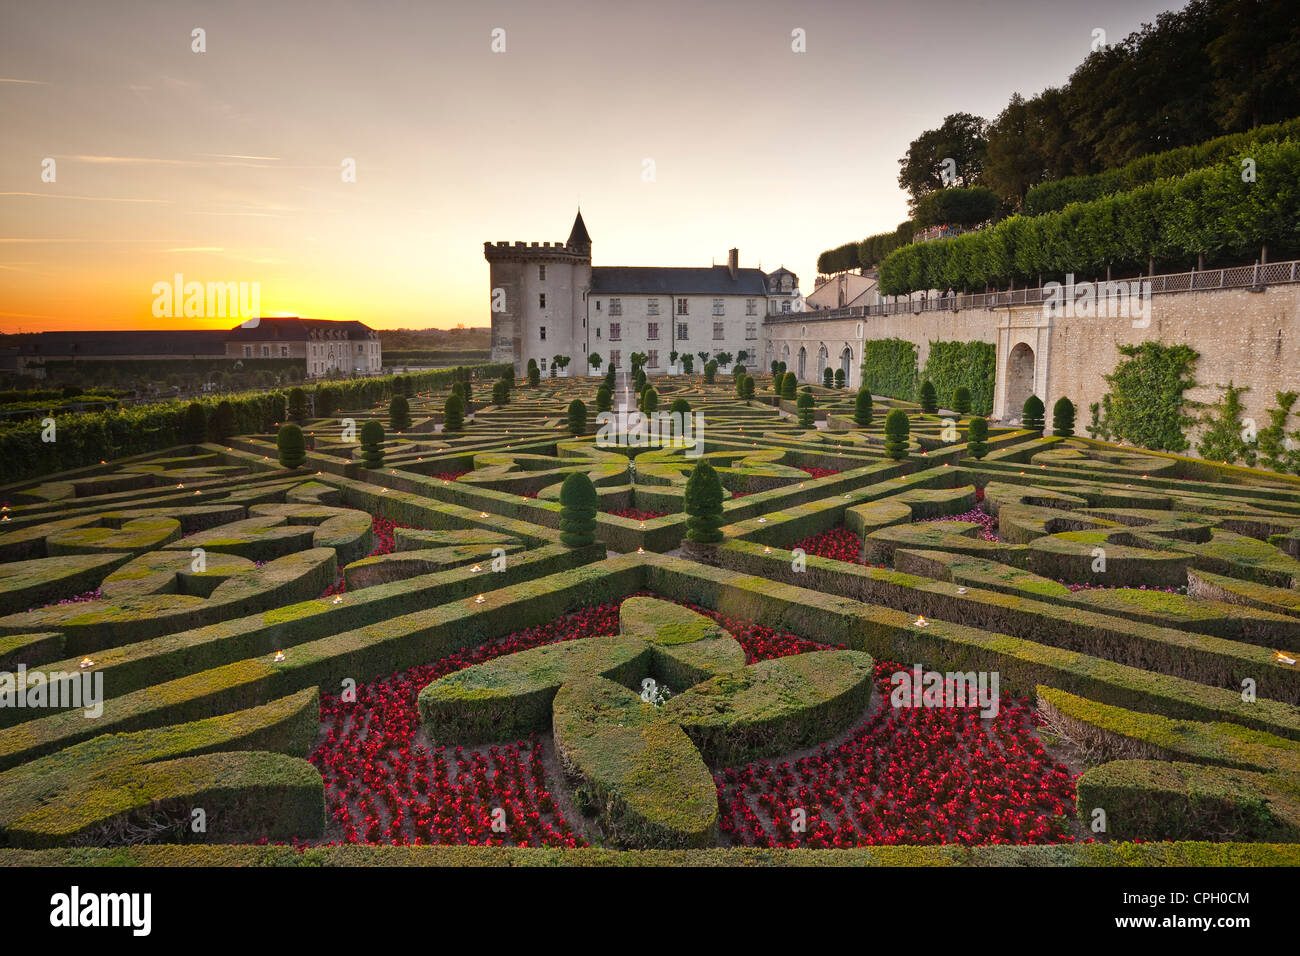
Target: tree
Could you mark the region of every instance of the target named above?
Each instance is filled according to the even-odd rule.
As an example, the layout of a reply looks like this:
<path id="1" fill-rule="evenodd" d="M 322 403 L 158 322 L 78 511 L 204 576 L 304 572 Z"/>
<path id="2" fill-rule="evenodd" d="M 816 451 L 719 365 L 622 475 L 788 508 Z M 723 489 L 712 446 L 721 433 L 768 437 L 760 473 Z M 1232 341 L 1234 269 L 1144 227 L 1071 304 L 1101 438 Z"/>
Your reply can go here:
<path id="1" fill-rule="evenodd" d="M 1074 433 L 1074 427 L 1076 415 L 1076 409 L 1072 402 L 1066 397 L 1062 396 L 1053 405 L 1053 435 L 1061 437 L 1072 437 Z"/>
<path id="2" fill-rule="evenodd" d="M 737 351 L 736 357 L 736 361 L 740 363 L 747 363 L 750 357 L 748 351 L 743 349 Z"/>
<path id="3" fill-rule="evenodd" d="M 675 350 L 669 352 L 670 366 L 675 366 L 677 362 L 679 357 L 679 353 Z"/>
<path id="4" fill-rule="evenodd" d="M 780 389 L 780 398 L 787 400 L 794 400 L 796 395 L 797 379 L 794 372 L 786 372 L 782 379 Z"/>
<path id="5" fill-rule="evenodd" d="M 443 432 L 458 431 L 464 427 L 464 402 L 457 393 L 453 392 L 446 400 L 444 405 Z"/>
<path id="6" fill-rule="evenodd" d="M 534 388 L 539 386 L 540 380 L 540 370 L 534 358 L 529 358 L 527 366 L 527 377 L 529 386 Z"/>
<path id="7" fill-rule="evenodd" d="M 723 520 L 723 489 L 716 471 L 707 459 L 701 458 L 692 470 L 688 478 L 684 495 L 684 509 L 687 516 L 687 539 L 698 544 L 714 544 L 723 540 L 720 530 Z"/>
<path id="8" fill-rule="evenodd" d="M 686 416 L 691 414 L 692 410 L 690 404 L 685 398 L 679 397 L 673 401 L 670 407 L 670 413 L 674 415 L 679 415 Z"/>
<path id="9" fill-rule="evenodd" d="M 1035 395 L 1031 395 L 1025 400 L 1022 410 L 1022 426 L 1027 429 L 1042 431 L 1045 419 L 1045 407 L 1042 401 Z"/>
<path id="10" fill-rule="evenodd" d="M 725 351 L 716 353 L 715 360 L 720 368 L 724 368 L 732 363 L 733 359 L 733 354 L 730 352 Z"/>
<path id="11" fill-rule="evenodd" d="M 770 374 L 775 378 L 779 371 L 779 363 L 774 359 L 770 364 Z"/>
<path id="12" fill-rule="evenodd" d="M 280 429 L 277 435 L 277 445 L 279 462 L 282 468 L 295 469 L 300 467 L 306 461 L 306 447 L 304 435 L 300 427 L 294 424 L 285 424 Z"/>
<path id="13" fill-rule="evenodd" d="M 509 404 L 509 383 L 505 379 L 501 379 L 493 384 L 492 399 L 493 404 L 497 406 L 503 406 Z"/>
<path id="14" fill-rule="evenodd" d="M 307 417 L 307 404 L 305 392 L 299 386 L 290 390 L 288 398 L 288 416 L 292 421 L 302 423 Z"/>
<path id="15" fill-rule="evenodd" d="M 560 499 L 561 508 L 560 519 L 561 543 L 570 548 L 589 546 L 595 542 L 596 520 L 598 496 L 592 481 L 584 471 L 569 473 L 561 486 Z"/>
<path id="16" fill-rule="evenodd" d="M 567 423 L 570 434 L 576 436 L 584 434 L 586 429 L 587 411 L 585 403 L 576 398 L 568 405 L 567 416 Z"/>
<path id="17" fill-rule="evenodd" d="M 612 406 L 612 393 L 610 389 L 607 385 L 602 383 L 597 391 L 595 400 L 597 413 L 608 412 Z"/>
<path id="18" fill-rule="evenodd" d="M 335 390 L 326 385 L 318 385 L 315 390 L 315 413 L 317 417 L 328 417 L 337 407 L 337 400 Z"/>
<path id="19" fill-rule="evenodd" d="M 1042 181 L 1047 162 L 1031 140 L 1033 114 L 1020 93 L 1013 93 L 1007 106 L 987 128 L 987 145 L 983 178 L 986 184 L 1015 209 L 1021 208 L 1028 189 Z"/>
<path id="20" fill-rule="evenodd" d="M 233 407 L 228 400 L 223 400 L 218 405 L 209 422 L 209 428 L 211 439 L 217 442 L 223 442 L 227 440 L 235 433 L 235 416 Z"/>
<path id="21" fill-rule="evenodd" d="M 755 393 L 755 381 L 754 376 L 746 375 L 744 379 L 742 395 L 741 396 L 747 403 L 753 400 Z"/>
<path id="22" fill-rule="evenodd" d="M 954 390 L 952 402 L 952 409 L 960 416 L 964 416 L 969 414 L 971 410 L 971 394 L 969 389 L 965 386 L 959 386 Z"/>
<path id="23" fill-rule="evenodd" d="M 987 443 L 988 431 L 987 419 L 982 417 L 974 417 L 969 420 L 967 431 L 967 452 L 977 460 L 983 459 L 990 449 Z"/>
<path id="24" fill-rule="evenodd" d="M 647 383 L 647 376 L 643 369 L 637 368 L 633 375 L 635 390 L 639 393 L 645 390 Z"/>
<path id="25" fill-rule="evenodd" d="M 715 380 L 718 365 L 716 361 L 710 360 L 704 367 L 704 378 L 705 384 L 713 384 Z"/>
<path id="26" fill-rule="evenodd" d="M 814 407 L 815 403 L 813 395 L 806 391 L 799 394 L 797 402 L 797 409 L 798 423 L 803 427 L 814 427 L 815 423 L 815 418 Z"/>
<path id="27" fill-rule="evenodd" d="M 733 369 L 733 375 L 736 379 L 748 374 L 746 367 L 738 362 Z"/>
<path id="28" fill-rule="evenodd" d="M 783 375 L 787 372 L 787 364 L 783 361 L 778 362 L 778 372 Z"/>
<path id="29" fill-rule="evenodd" d="M 734 381 L 735 393 L 738 398 L 743 398 L 744 388 L 744 383 L 749 376 L 744 372 L 742 366 L 742 371 L 735 377 Z"/>
<path id="30" fill-rule="evenodd" d="M 938 410 L 938 406 L 936 390 L 932 382 L 928 379 L 922 382 L 919 392 L 919 402 L 923 413 L 928 414 L 935 414 Z"/>
<path id="31" fill-rule="evenodd" d="M 394 430 L 400 432 L 411 427 L 411 419 L 408 399 L 402 394 L 395 394 L 391 400 L 389 413 L 390 417 L 390 425 Z"/>
<path id="32" fill-rule="evenodd" d="M 1300 395 L 1294 391 L 1275 393 L 1276 407 L 1268 411 L 1270 424 L 1258 432 L 1257 438 L 1260 461 L 1268 468 L 1280 473 L 1300 470 L 1300 448 L 1288 448 L 1286 427 L 1291 411 Z M 1300 433 L 1293 433 L 1291 438 L 1300 438 Z"/>
<path id="33" fill-rule="evenodd" d="M 1236 387 L 1231 380 L 1227 385 L 1216 386 L 1224 393 L 1220 402 L 1210 407 L 1198 422 L 1206 428 L 1197 445 L 1198 453 L 1207 460 L 1234 463 L 1242 459 L 1247 465 L 1254 466 L 1257 456 L 1256 449 L 1243 439 L 1242 413 L 1245 408 L 1239 396 L 1250 387 Z"/>
<path id="34" fill-rule="evenodd" d="M 985 135 L 987 123 L 983 118 L 966 113 L 955 113 L 946 117 L 938 129 L 925 131 L 910 144 L 904 157 L 900 159 L 899 186 L 910 195 L 913 209 L 924 195 L 951 185 L 967 187 L 981 184 L 987 147 Z"/>
<path id="35" fill-rule="evenodd" d="M 681 354 L 681 361 L 684 374 L 689 375 L 693 374 L 694 357 L 689 354 Z"/>
<path id="36" fill-rule="evenodd" d="M 182 436 L 185 442 L 197 444 L 205 441 L 207 434 L 207 418 L 203 406 L 197 402 L 192 402 L 187 407 L 182 427 Z"/>
<path id="37" fill-rule="evenodd" d="M 832 369 L 828 366 L 823 371 L 822 380 L 823 378 L 823 387 L 828 388 L 832 387 L 834 378 Z"/>
<path id="38" fill-rule="evenodd" d="M 905 412 L 899 408 L 890 411 L 885 420 L 885 453 L 894 460 L 904 460 L 908 455 L 910 436 L 910 422 Z"/>
<path id="39" fill-rule="evenodd" d="M 376 469 L 382 467 L 383 461 L 383 445 L 385 438 L 385 434 L 382 424 L 378 421 L 373 419 L 364 423 L 360 432 L 360 439 L 362 463 L 366 469 Z"/>
<path id="40" fill-rule="evenodd" d="M 702 368 L 708 363 L 709 359 L 710 353 L 706 351 L 700 351 L 695 354 L 700 358 L 700 363 Z"/>
<path id="41" fill-rule="evenodd" d="M 462 397 L 468 409 L 472 396 L 472 383 L 468 368 L 466 369 L 461 380 L 462 390 Z M 408 379 L 404 394 L 409 396 L 412 392 L 412 387 Z"/>
<path id="42" fill-rule="evenodd" d="M 833 375 L 834 387 L 838 389 L 844 389 L 846 384 L 846 376 L 843 368 L 836 368 Z"/>
<path id="43" fill-rule="evenodd" d="M 873 419 L 872 397 L 870 391 L 865 387 L 860 387 L 855 398 L 854 420 L 856 425 L 860 427 L 869 427 Z"/>
<path id="44" fill-rule="evenodd" d="M 568 355 L 558 355 L 553 358 L 553 368 L 557 367 L 562 370 L 566 369 L 571 362 L 571 357 Z"/>
<path id="45" fill-rule="evenodd" d="M 598 372 L 603 361 L 602 356 L 596 352 L 591 352 L 587 359 L 589 367 Z"/>
<path id="46" fill-rule="evenodd" d="M 642 411 L 648 415 L 657 411 L 658 405 L 658 392 L 652 387 L 647 387 L 642 397 Z"/>

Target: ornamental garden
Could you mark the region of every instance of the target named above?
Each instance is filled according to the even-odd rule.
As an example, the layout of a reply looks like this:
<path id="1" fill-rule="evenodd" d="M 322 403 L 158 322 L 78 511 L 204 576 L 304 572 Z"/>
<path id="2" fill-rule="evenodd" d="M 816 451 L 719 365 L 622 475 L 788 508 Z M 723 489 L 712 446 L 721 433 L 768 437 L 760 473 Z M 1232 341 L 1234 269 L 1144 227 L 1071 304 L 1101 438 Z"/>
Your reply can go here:
<path id="1" fill-rule="evenodd" d="M 392 377 L 197 406 L 144 426 L 73 423 L 8 466 L 0 517 L 0 846 L 8 862 L 389 862 L 406 853 L 443 863 L 711 862 L 1050 863 L 1297 864 L 1300 845 L 1300 478 L 1080 437 L 1071 403 L 1025 405 L 1022 427 L 996 427 L 980 416 L 983 394 L 920 383 L 918 403 L 796 382 L 780 368 L 646 379 L 642 373 L 520 381 L 500 366 Z M 690 424 L 665 441 L 627 440 L 637 412 Z"/>

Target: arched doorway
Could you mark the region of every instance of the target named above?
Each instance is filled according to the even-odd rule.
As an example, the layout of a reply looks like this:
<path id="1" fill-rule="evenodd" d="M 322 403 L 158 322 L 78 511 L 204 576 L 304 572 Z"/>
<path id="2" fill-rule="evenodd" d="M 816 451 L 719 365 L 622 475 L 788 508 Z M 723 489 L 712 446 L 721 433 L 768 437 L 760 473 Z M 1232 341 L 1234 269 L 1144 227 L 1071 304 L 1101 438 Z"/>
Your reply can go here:
<path id="1" fill-rule="evenodd" d="M 797 377 L 799 381 L 806 381 L 806 359 L 807 353 L 806 348 L 801 346 L 798 353 L 798 362 Z"/>
<path id="2" fill-rule="evenodd" d="M 791 356 L 790 352 L 790 348 L 787 343 L 783 348 L 782 356 L 780 360 L 786 371 L 790 371 L 790 360 Z"/>
<path id="3" fill-rule="evenodd" d="M 845 384 L 846 388 L 852 388 L 852 367 L 853 357 L 851 348 L 846 346 L 841 353 L 839 365 L 844 374 Z"/>
<path id="4" fill-rule="evenodd" d="M 829 359 L 829 353 L 825 344 L 821 344 L 818 351 L 817 375 L 816 379 L 819 384 L 824 380 L 824 372 L 827 367 Z"/>
<path id="5" fill-rule="evenodd" d="M 1025 401 L 1033 394 L 1035 377 L 1035 356 L 1032 348 L 1028 344 L 1021 342 L 1013 348 L 1008 358 L 1005 416 L 1009 420 L 1019 420 Z"/>

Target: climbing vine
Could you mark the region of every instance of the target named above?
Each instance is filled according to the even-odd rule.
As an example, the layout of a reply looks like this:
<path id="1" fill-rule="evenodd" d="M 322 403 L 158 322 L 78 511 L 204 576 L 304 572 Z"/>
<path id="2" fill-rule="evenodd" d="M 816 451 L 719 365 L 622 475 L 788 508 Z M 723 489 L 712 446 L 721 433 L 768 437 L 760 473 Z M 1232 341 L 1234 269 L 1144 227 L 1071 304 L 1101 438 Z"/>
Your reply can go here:
<path id="1" fill-rule="evenodd" d="M 1190 447 L 1185 431 L 1198 421 L 1187 409 L 1197 407 L 1184 394 L 1196 384 L 1190 375 L 1200 354 L 1187 345 L 1169 345 L 1149 341 L 1136 345 L 1120 345 L 1121 360 L 1112 373 L 1105 377 L 1110 389 L 1102 401 L 1098 433 L 1153 450 L 1180 452 Z"/>

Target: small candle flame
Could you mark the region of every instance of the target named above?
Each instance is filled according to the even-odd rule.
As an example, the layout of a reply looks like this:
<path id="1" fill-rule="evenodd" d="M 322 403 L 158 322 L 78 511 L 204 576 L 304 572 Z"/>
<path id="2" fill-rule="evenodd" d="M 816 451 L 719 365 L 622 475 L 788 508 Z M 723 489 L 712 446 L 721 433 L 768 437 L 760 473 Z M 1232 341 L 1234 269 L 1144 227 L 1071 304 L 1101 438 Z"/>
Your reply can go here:
<path id="1" fill-rule="evenodd" d="M 285 655 L 283 651 L 277 651 L 274 656 L 273 660 L 276 662 L 283 662 L 285 659 Z"/>

